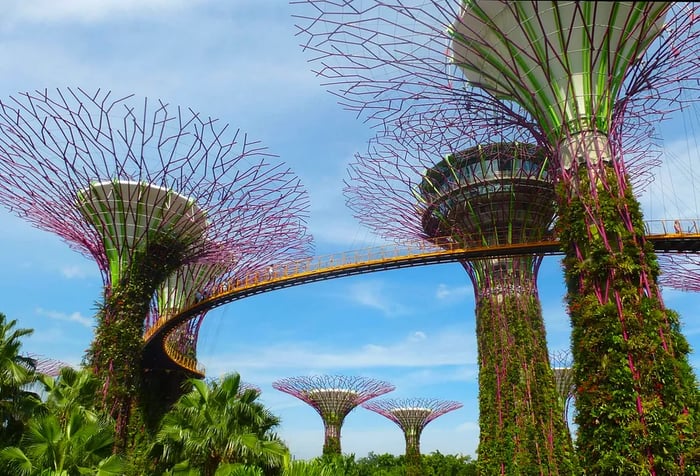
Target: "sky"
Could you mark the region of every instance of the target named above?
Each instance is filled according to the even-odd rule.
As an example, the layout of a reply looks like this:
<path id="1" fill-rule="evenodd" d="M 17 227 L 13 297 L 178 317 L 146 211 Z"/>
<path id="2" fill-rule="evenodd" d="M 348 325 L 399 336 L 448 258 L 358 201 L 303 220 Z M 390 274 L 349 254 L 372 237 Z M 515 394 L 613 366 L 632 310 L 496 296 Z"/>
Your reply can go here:
<path id="1" fill-rule="evenodd" d="M 360 226 L 346 207 L 341 188 L 354 153 L 363 152 L 373 132 L 350 112 L 343 110 L 314 74 L 296 39 L 291 7 L 282 0 L 150 0 L 5 0 L 0 25 L 0 97 L 37 89 L 75 87 L 112 90 L 115 96 L 133 94 L 188 107 L 241 129 L 266 146 L 297 173 L 311 196 L 309 231 L 314 236 L 317 255 L 378 246 L 382 241 Z M 298 459 L 320 455 L 323 441 L 322 421 L 310 406 L 271 387 L 273 380 L 297 375 L 326 374 L 360 375 L 389 381 L 397 387 L 387 398 L 428 397 L 461 401 L 465 406 L 432 422 L 422 434 L 422 451 L 474 455 L 478 441 L 477 373 L 473 291 L 466 272 L 456 263 L 381 272 L 331 280 L 262 294 L 229 304 L 208 313 L 200 334 L 199 357 L 212 378 L 237 370 L 244 380 L 262 388 L 261 400 L 283 420 L 278 432 Z M 23 350 L 78 365 L 92 340 L 96 304 L 101 297 L 101 279 L 96 265 L 52 234 L 35 229 L 4 211 L 0 211 L 0 311 L 35 333 L 24 341 Z M 699 218 L 690 157 L 698 157 L 697 116 L 679 115 L 661 132 L 666 160 L 642 199 L 649 219 Z M 360 408 L 349 414 L 342 431 L 343 452 L 364 456 L 369 452 L 403 454 L 404 436 L 390 420 Z M 568 349 L 570 330 L 565 307 L 560 258 L 545 257 L 538 283 L 551 351 Z M 696 316 L 697 294 L 664 289 L 665 303 L 682 314 L 685 334 L 695 349 L 700 349 L 700 322 Z M 700 373 L 700 356 L 695 350 L 690 361 Z"/>

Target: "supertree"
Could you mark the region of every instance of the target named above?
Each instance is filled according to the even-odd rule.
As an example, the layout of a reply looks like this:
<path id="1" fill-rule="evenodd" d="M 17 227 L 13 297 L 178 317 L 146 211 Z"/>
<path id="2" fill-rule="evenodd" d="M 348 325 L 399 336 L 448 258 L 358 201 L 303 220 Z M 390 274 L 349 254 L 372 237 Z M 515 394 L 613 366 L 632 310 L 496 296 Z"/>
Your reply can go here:
<path id="1" fill-rule="evenodd" d="M 400 0 L 376 2 L 310 0 L 302 3 L 313 7 L 311 13 L 299 14 L 305 47 L 315 53 L 323 76 L 347 106 L 388 129 L 401 128 L 407 113 L 453 108 L 455 94 L 461 98 L 463 114 L 471 117 L 474 126 L 507 122 L 529 129 L 537 143 L 548 150 L 557 187 L 558 228 L 563 250 L 572 335 L 577 404 L 578 446 L 583 466 L 593 473 L 672 474 L 698 466 L 698 391 L 687 358 L 689 347 L 680 330 L 678 314 L 664 308 L 657 281 L 659 267 L 652 247 L 645 241 L 641 210 L 630 185 L 626 136 L 635 135 L 628 127 L 647 129 L 697 96 L 700 61 L 699 5 L 637 2 L 496 2 L 430 1 L 412 5 Z"/>
<path id="2" fill-rule="evenodd" d="M 324 436 L 323 455 L 341 455 L 341 429 L 346 416 L 355 408 L 368 400 L 392 391 L 396 388 L 387 382 L 370 378 L 358 376 L 326 375 L 292 377 L 278 380 L 272 383 L 273 388 L 293 396 L 312 406 L 322 418 L 324 426 Z"/>
<path id="3" fill-rule="evenodd" d="M 398 425 L 404 433 L 406 446 L 406 476 L 419 476 L 423 474 L 421 462 L 420 439 L 422 432 L 427 425 L 437 418 L 447 413 L 458 409 L 463 406 L 461 402 L 422 398 L 410 398 L 406 399 L 385 399 L 372 401 L 362 404 L 363 408 L 373 411 L 389 419 Z"/>
<path id="4" fill-rule="evenodd" d="M 130 416 L 139 399 L 143 363 L 142 354 L 144 326 L 158 287 L 182 266 L 199 263 L 226 263 L 230 274 L 254 261 L 261 265 L 298 258 L 308 254 L 310 241 L 303 228 L 308 199 L 297 178 L 281 165 L 270 165 L 265 149 L 242 133 L 193 111 L 158 101 L 138 100 L 130 96 L 114 99 L 109 92 L 68 89 L 22 93 L 0 104 L 0 203 L 35 226 L 59 235 L 73 248 L 96 261 L 104 281 L 104 302 L 98 313 L 96 334 L 88 354 L 88 362 L 103 383 L 103 405 L 117 420 L 115 451 L 123 451 L 128 444 Z"/>
<path id="5" fill-rule="evenodd" d="M 554 186 L 548 174 L 547 157 L 541 148 L 517 141 L 481 143 L 495 138 L 490 129 L 483 137 L 455 138 L 451 145 L 457 150 L 438 161 L 440 150 L 425 147 L 430 141 L 416 131 L 417 144 L 406 144 L 403 140 L 384 135 L 373 140 L 367 152 L 350 165 L 350 177 L 347 188 L 348 204 L 360 221 L 384 236 L 401 241 L 423 239 L 445 246 L 474 247 L 517 244 L 540 241 L 549 235 L 554 215 Z M 476 303 L 476 325 L 479 368 L 479 468 L 493 474 L 509 473 L 515 468 L 531 467 L 546 468 L 550 473 L 575 474 L 576 466 L 571 440 L 565 424 L 549 360 L 544 325 L 537 287 L 537 272 L 543 255 L 521 255 L 469 260 L 461 262 L 473 284 Z"/>
<path id="6" fill-rule="evenodd" d="M 700 403 L 694 377 L 687 359 L 688 345 L 681 333 L 678 316 L 664 308 L 657 280 L 659 269 L 652 247 L 645 243 L 641 209 L 632 192 L 623 161 L 623 150 L 615 154 L 608 138 L 612 126 L 639 97 L 646 103 L 646 95 L 676 99 L 656 78 L 676 71 L 669 71 L 683 54 L 678 48 L 691 46 L 660 37 L 663 31 L 670 37 L 677 35 L 665 24 L 670 3 L 547 3 L 527 2 L 512 4 L 498 2 L 467 6 L 453 24 L 453 58 L 473 82 L 501 99 L 516 102 L 526 109 L 541 128 L 552 149 L 560 179 L 558 233 L 562 243 L 572 329 L 572 345 L 577 398 L 578 447 L 584 467 L 595 473 L 671 474 L 700 469 L 698 431 L 700 427 Z M 670 16 L 670 25 L 698 37 L 695 21 L 675 16 Z M 695 53 L 689 73 L 697 75 L 700 64 Z M 682 9 L 684 15 L 696 13 L 689 9 Z M 639 77 L 651 85 L 640 84 Z"/>

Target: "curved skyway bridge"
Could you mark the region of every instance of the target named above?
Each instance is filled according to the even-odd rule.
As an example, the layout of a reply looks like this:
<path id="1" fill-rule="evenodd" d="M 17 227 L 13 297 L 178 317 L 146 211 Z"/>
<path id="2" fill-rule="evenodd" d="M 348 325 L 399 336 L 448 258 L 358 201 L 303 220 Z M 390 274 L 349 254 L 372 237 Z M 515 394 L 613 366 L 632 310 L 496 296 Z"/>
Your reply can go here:
<path id="1" fill-rule="evenodd" d="M 558 241 L 554 237 L 542 241 L 516 244 L 494 245 L 465 248 L 439 240 L 434 243 L 426 241 L 405 245 L 388 245 L 315 257 L 258 271 L 223 284 L 211 294 L 198 302 L 176 314 L 164 316 L 144 334 L 145 346 L 144 353 L 149 355 L 149 359 L 167 367 L 178 367 L 203 376 L 203 369 L 197 365 L 196 359 L 182 355 L 165 345 L 167 335 L 178 325 L 209 310 L 246 297 L 262 293 L 318 281 L 379 271 L 473 259 L 530 254 L 553 255 L 562 254 Z M 658 253 L 700 253 L 700 219 L 651 220 L 645 223 L 647 240 L 653 244 Z"/>

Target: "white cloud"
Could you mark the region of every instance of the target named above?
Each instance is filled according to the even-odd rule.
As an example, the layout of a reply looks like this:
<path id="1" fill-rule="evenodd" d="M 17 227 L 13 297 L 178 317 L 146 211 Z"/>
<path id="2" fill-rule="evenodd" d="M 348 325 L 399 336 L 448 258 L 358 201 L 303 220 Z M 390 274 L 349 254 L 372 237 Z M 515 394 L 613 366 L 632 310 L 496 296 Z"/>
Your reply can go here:
<path id="1" fill-rule="evenodd" d="M 14 16 L 25 21 L 42 22 L 76 21 L 83 22 L 92 22 L 106 20 L 110 20 L 119 15 L 131 15 L 146 12 L 157 12 L 181 10 L 188 8 L 195 4 L 197 0 L 63 0 L 17 0 L 4 7 Z"/>
<path id="2" fill-rule="evenodd" d="M 409 342 L 418 342 L 423 341 L 427 339 L 427 335 L 423 332 L 421 331 L 417 331 L 408 337 Z"/>
<path id="3" fill-rule="evenodd" d="M 440 300 L 448 300 L 452 301 L 461 300 L 468 296 L 472 294 L 473 287 L 468 285 L 462 286 L 449 286 L 443 283 L 439 284 L 435 294 L 436 298 Z"/>
<path id="4" fill-rule="evenodd" d="M 261 371 L 269 373 L 274 369 L 305 369 L 304 374 L 311 370 L 330 371 L 353 369 L 368 369 L 380 367 L 399 367 L 463 366 L 476 363 L 476 349 L 475 336 L 461 329 L 447 328 L 428 334 L 421 331 L 411 333 L 401 340 L 388 343 L 373 343 L 354 348 L 341 349 L 324 347 L 317 344 L 283 343 L 267 347 L 246 348 L 242 346 L 236 354 L 210 355 L 202 355 L 201 359 L 210 375 L 219 375 L 229 371 L 232 363 L 241 374 L 256 381 L 255 375 Z"/>
<path id="5" fill-rule="evenodd" d="M 60 271 L 63 276 L 68 279 L 80 278 L 84 278 L 93 275 L 93 273 L 79 266 L 75 265 L 69 265 L 61 268 Z"/>
<path id="6" fill-rule="evenodd" d="M 347 289 L 346 299 L 362 306 L 377 310 L 389 317 L 395 317 L 403 315 L 410 314 L 410 310 L 403 305 L 398 300 L 393 300 L 382 281 L 368 279 L 350 285 Z"/>
<path id="7" fill-rule="evenodd" d="M 94 319 L 87 317 L 83 316 L 80 312 L 74 312 L 69 314 L 57 311 L 47 310 L 40 308 L 36 308 L 35 313 L 40 316 L 48 317 L 48 318 L 62 321 L 71 322 L 77 323 L 85 327 L 91 328 L 94 324 Z"/>

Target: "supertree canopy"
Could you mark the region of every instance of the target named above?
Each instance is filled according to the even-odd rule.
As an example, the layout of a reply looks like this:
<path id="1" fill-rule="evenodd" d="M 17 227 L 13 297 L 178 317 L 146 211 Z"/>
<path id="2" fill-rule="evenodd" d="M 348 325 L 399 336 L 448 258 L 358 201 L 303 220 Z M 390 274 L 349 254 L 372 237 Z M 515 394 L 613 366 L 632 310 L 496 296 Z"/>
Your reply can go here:
<path id="1" fill-rule="evenodd" d="M 373 139 L 368 154 L 359 156 L 351 166 L 347 191 L 348 203 L 359 220 L 384 236 L 400 240 L 427 239 L 438 244 L 471 247 L 538 242 L 549 235 L 554 214 L 554 185 L 548 175 L 547 157 L 542 149 L 530 144 L 515 142 L 495 142 L 467 147 L 468 140 L 455 141 L 452 145 L 460 150 L 435 163 L 438 150 L 426 150 L 427 140 L 420 140 L 422 147 L 411 147 L 394 137 L 383 136 Z M 479 371 L 480 444 L 478 449 L 480 470 L 493 474 L 510 473 L 514 468 L 535 467 L 562 474 L 575 474 L 576 466 L 571 440 L 560 411 L 552 411 L 561 406 L 549 361 L 544 324 L 537 289 L 537 273 L 542 255 L 521 255 L 469 260 L 462 263 L 471 278 L 476 298 L 476 319 Z"/>
<path id="2" fill-rule="evenodd" d="M 311 0 L 300 3 L 314 8 L 298 15 L 304 47 L 315 53 L 321 74 L 346 105 L 387 130 L 403 128 L 406 117 L 439 111 L 468 117 L 474 127 L 511 125 L 525 128 L 552 159 L 552 176 L 557 182 L 558 235 L 565 253 L 564 264 L 572 326 L 573 369 L 577 392 L 578 447 L 583 467 L 595 474 L 675 474 L 698 465 L 698 391 L 687 357 L 689 350 L 676 314 L 664 308 L 657 281 L 659 267 L 652 247 L 645 241 L 641 210 L 629 183 L 630 138 L 696 98 L 700 73 L 700 4 L 641 2 L 500 2 L 431 1 L 408 5 L 403 0 L 342 2 Z"/>
<path id="3" fill-rule="evenodd" d="M 387 382 L 358 376 L 324 375 L 317 376 L 304 376 L 285 378 L 272 383 L 273 388 L 291 395 L 311 405 L 320 415 L 324 424 L 324 438 L 323 455 L 341 455 L 341 430 L 345 417 L 355 408 L 366 401 L 394 390 L 396 388 Z"/>
<path id="4" fill-rule="evenodd" d="M 110 93 L 67 89 L 20 94 L 0 103 L 0 204 L 39 228 L 56 233 L 72 247 L 95 260 L 105 281 L 104 303 L 98 315 L 96 334 L 88 355 L 91 366 L 104 383 L 103 405 L 117 419 L 117 451 L 123 450 L 127 443 L 128 423 L 140 386 L 144 327 L 154 299 L 164 302 L 160 310 L 185 302 L 158 289 L 185 264 L 224 263 L 229 274 L 256 262 L 258 266 L 303 257 L 309 252 L 310 239 L 303 228 L 308 199 L 297 178 L 281 165 L 271 165 L 263 148 L 239 132 L 191 110 L 129 97 L 112 98 Z M 179 293 L 189 295 L 187 288 Z"/>
<path id="5" fill-rule="evenodd" d="M 421 470 L 420 445 L 420 438 L 423 430 L 430 422 L 447 413 L 458 409 L 463 406 L 460 402 L 421 398 L 411 398 L 407 399 L 387 399 L 371 401 L 361 405 L 365 408 L 386 417 L 398 425 L 404 432 L 406 446 L 407 476 L 419 476 L 425 473 Z"/>

